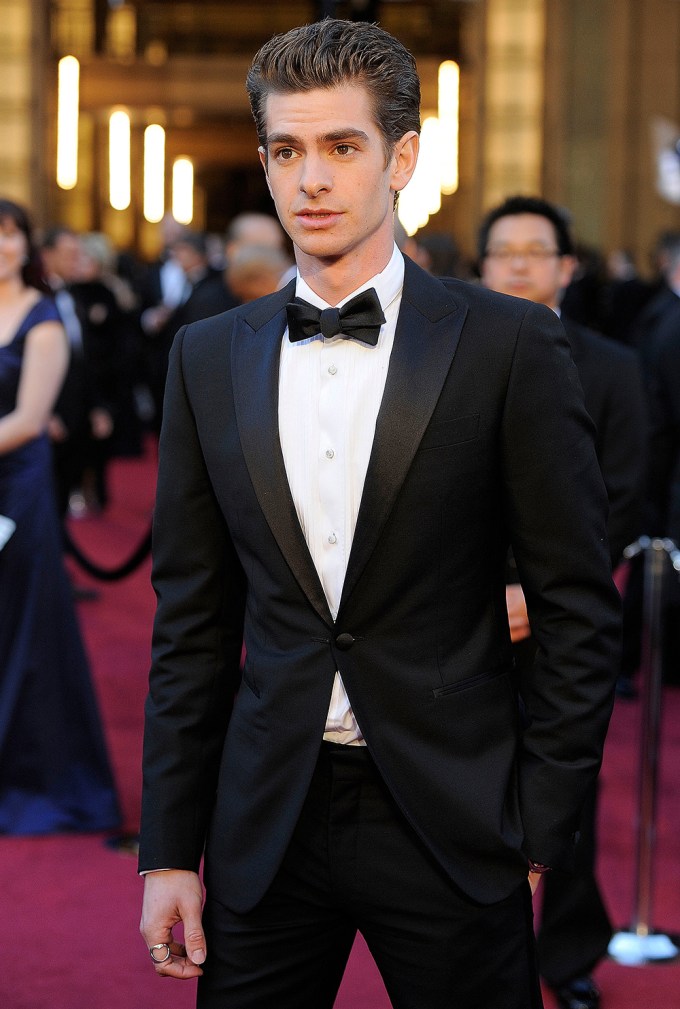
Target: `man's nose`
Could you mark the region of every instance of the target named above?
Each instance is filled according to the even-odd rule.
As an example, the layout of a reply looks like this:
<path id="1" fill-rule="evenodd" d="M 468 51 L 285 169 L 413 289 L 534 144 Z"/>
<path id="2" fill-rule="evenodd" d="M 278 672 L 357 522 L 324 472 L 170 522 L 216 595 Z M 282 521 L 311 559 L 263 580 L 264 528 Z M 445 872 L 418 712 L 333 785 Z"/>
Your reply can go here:
<path id="1" fill-rule="evenodd" d="M 300 190 L 310 197 L 317 196 L 320 192 L 329 191 L 332 187 L 332 174 L 329 166 L 324 159 L 314 156 L 307 156 L 304 160 L 300 178 Z"/>

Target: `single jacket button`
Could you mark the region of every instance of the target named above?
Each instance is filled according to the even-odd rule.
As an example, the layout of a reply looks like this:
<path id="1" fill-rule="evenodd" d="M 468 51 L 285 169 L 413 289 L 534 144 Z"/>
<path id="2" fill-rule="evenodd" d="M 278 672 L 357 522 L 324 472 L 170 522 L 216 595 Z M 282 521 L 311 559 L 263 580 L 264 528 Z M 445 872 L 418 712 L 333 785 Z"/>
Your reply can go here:
<path id="1" fill-rule="evenodd" d="M 349 650 L 355 642 L 355 638 L 350 634 L 346 632 L 342 632 L 336 638 L 336 646 L 341 650 Z"/>

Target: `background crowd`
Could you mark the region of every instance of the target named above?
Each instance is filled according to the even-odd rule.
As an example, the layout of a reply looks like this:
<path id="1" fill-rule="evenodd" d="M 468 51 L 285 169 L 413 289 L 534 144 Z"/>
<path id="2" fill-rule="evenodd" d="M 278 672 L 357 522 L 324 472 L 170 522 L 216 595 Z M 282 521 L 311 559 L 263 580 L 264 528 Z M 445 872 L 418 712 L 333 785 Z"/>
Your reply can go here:
<path id="1" fill-rule="evenodd" d="M 31 834 L 60 830 L 115 828 L 118 821 L 115 795 L 70 602 L 77 590 L 62 579 L 56 525 L 37 549 L 36 529 L 46 524 L 45 446 L 49 444 L 59 520 L 106 509 L 109 497 L 106 467 L 114 457 L 140 455 L 159 432 L 169 348 L 179 327 L 280 289 L 295 273 L 288 240 L 275 218 L 253 212 L 237 216 L 224 236 L 181 227 L 170 217 L 162 222 L 162 253 L 152 264 L 118 251 L 104 233 L 81 234 L 59 223 L 46 229 L 35 242 L 21 208 L 0 200 L 0 513 L 10 515 L 17 492 L 17 469 L 43 467 L 30 526 L 10 535 L 0 555 L 0 591 L 20 614 L 11 630 L 4 610 L 0 644 L 3 678 L 0 682 L 0 833 Z M 635 695 L 640 658 L 642 563 L 624 563 L 624 548 L 642 534 L 680 539 L 680 231 L 660 234 L 644 271 L 625 249 L 605 253 L 574 244 L 568 212 L 535 199 L 517 198 L 492 211 L 480 225 L 478 257 L 466 259 L 451 235 L 431 232 L 409 238 L 397 223 L 395 237 L 402 251 L 436 276 L 450 276 L 545 303 L 562 315 L 596 431 L 598 455 L 609 494 L 612 559 L 625 600 L 624 655 L 618 691 L 622 700 Z M 557 991 L 575 980 L 589 985 L 593 966 L 605 953 L 612 930 L 595 881 L 595 794 L 583 816 L 584 850 L 576 876 L 560 894 L 560 879 L 548 881 L 543 949 L 546 977 Z M 68 344 L 58 381 L 35 381 L 43 400 L 35 422 L 19 440 L 3 440 L 3 432 L 22 404 L 22 373 L 36 368 L 26 341 L 33 328 L 61 320 Z M 27 778 L 30 792 L 44 760 L 12 766 L 3 759 L 19 738 L 38 738 L 47 725 L 66 741 L 59 785 L 52 779 L 29 816 L 22 809 L 21 778 Z M 667 683 L 680 683 L 680 589 L 672 582 L 665 602 L 663 676 Z M 67 711 L 56 729 L 57 710 L 38 702 L 49 669 L 68 667 L 70 697 L 78 690 L 80 723 Z M 508 560 L 508 606 L 519 665 L 531 649 L 530 631 L 510 556 Z M 38 624 L 62 628 L 67 620 L 69 643 L 48 638 L 38 658 L 27 649 Z M 16 573 L 28 554 L 41 557 L 34 579 Z M 572 1007 L 596 1005 L 585 988 L 581 1003 L 565 987 L 561 1004 Z M 68 809 L 76 779 L 83 788 L 82 808 Z M 45 588 L 67 608 L 46 614 Z M 578 951 L 571 956 L 564 928 L 579 932 Z M 27 458 L 33 444 L 40 444 L 41 460 Z M 67 761 L 73 763 L 71 779 L 62 777 Z M 67 741 L 87 739 L 74 749 Z M 582 929 L 591 925 L 591 944 Z M 526 230 L 527 218 L 539 231 Z M 550 899 L 557 909 L 551 922 Z"/>

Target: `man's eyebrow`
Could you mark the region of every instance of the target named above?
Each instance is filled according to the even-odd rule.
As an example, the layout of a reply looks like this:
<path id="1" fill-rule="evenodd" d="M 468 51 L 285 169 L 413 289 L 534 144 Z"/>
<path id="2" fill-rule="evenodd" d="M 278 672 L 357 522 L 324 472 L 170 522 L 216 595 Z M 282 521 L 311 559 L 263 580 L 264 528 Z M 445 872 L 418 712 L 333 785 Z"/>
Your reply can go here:
<path id="1" fill-rule="evenodd" d="M 332 143 L 338 143 L 343 141 L 358 140 L 364 142 L 368 142 L 369 138 L 365 132 L 354 127 L 348 127 L 320 135 L 318 140 L 325 144 Z M 295 136 L 291 134 L 279 132 L 273 132 L 267 136 L 266 142 L 268 147 L 274 144 L 281 144 L 294 147 L 298 146 L 302 143 L 301 138 Z"/>

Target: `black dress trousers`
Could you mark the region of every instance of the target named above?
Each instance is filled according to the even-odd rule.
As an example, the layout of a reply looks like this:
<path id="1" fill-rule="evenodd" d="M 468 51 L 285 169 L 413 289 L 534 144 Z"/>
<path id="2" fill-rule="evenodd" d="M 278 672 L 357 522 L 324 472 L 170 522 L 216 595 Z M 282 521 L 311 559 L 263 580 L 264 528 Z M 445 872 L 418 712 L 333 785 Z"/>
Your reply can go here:
<path id="1" fill-rule="evenodd" d="M 366 748 L 323 743 L 309 793 L 282 865 L 269 891 L 253 911 L 239 916 L 208 896 L 204 914 L 208 956 L 198 986 L 198 1008 L 206 1009 L 332 1009 L 357 929 L 362 933 L 380 971 L 394 1009 L 542 1009 L 533 935 L 533 910 L 528 882 L 500 903 L 485 906 L 474 903 L 450 882 L 405 820 L 380 777 Z"/>

